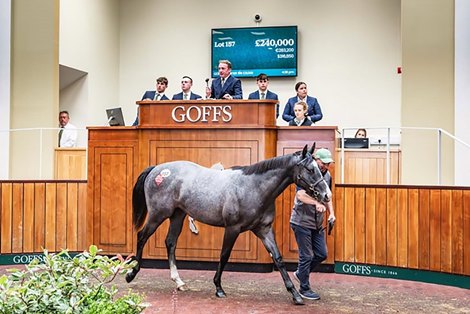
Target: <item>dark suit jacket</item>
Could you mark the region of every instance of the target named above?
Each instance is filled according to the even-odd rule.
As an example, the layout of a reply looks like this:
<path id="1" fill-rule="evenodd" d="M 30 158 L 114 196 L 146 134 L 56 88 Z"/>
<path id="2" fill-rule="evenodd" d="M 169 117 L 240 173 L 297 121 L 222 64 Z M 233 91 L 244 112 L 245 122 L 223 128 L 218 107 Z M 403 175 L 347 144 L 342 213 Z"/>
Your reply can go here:
<path id="1" fill-rule="evenodd" d="M 172 100 L 183 100 L 183 92 L 173 95 Z M 202 99 L 200 98 L 203 98 L 199 95 L 192 92 L 191 92 L 190 96 L 190 100 Z"/>
<path id="2" fill-rule="evenodd" d="M 155 96 L 156 92 L 157 91 L 146 91 L 142 97 L 141 101 L 142 100 L 147 99 L 151 99 L 153 100 Z M 139 123 L 138 108 L 137 110 L 137 115 L 135 120 L 132 125 L 133 126 L 137 126 Z M 169 99 L 166 95 L 162 95 L 164 96 L 161 96 L 160 100 L 169 100 Z"/>
<path id="3" fill-rule="evenodd" d="M 307 118 L 305 119 L 304 120 L 300 126 L 311 126 L 313 124 L 312 121 Z M 289 126 L 297 126 L 297 125 L 294 120 L 294 119 L 289 122 Z"/>
<path id="4" fill-rule="evenodd" d="M 265 97 L 267 99 L 274 100 L 278 100 L 278 95 L 275 93 L 268 90 L 267 91 Z M 260 94 L 258 89 L 257 91 L 250 93 L 248 99 L 260 99 Z M 276 106 L 276 118 L 278 118 L 279 114 L 279 102 Z"/>
<path id="5" fill-rule="evenodd" d="M 231 75 L 226 79 L 224 86 L 222 88 L 221 81 L 220 77 L 212 81 L 211 88 L 211 98 L 217 99 L 221 99 L 226 94 L 230 95 L 235 99 L 243 99 L 242 89 L 240 80 Z"/>
<path id="6" fill-rule="evenodd" d="M 314 123 L 322 119 L 323 115 L 319 104 L 316 98 L 314 97 L 307 96 L 307 101 L 308 109 L 307 114 L 311 121 Z M 289 122 L 295 118 L 294 106 L 298 101 L 297 95 L 289 99 L 285 107 L 282 118 L 287 122 Z"/>

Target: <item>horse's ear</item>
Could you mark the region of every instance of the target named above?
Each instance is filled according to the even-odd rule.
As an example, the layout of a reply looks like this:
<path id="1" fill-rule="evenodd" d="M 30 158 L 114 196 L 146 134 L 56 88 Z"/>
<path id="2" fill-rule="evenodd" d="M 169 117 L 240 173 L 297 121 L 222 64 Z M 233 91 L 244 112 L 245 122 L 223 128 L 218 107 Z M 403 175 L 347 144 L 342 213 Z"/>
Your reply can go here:
<path id="1" fill-rule="evenodd" d="M 316 142 L 314 142 L 312 146 L 309 150 L 308 152 L 313 155 L 314 149 L 315 151 Z"/>
<path id="2" fill-rule="evenodd" d="M 305 158 L 307 154 L 308 150 L 308 145 L 305 145 L 302 152 L 302 158 Z"/>

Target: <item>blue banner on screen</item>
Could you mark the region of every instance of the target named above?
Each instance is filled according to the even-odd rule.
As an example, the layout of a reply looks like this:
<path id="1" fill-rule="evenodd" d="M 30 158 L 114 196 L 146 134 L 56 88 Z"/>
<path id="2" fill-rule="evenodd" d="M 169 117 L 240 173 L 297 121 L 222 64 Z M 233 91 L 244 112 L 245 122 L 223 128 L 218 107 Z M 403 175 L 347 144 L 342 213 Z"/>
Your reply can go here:
<path id="1" fill-rule="evenodd" d="M 272 77 L 293 77 L 297 76 L 297 26 L 284 26 L 280 27 L 265 27 L 212 29 L 212 77 L 218 77 L 218 60 L 228 59 L 232 64 L 232 74 L 237 77 L 256 77 L 259 73 L 264 73 Z"/>

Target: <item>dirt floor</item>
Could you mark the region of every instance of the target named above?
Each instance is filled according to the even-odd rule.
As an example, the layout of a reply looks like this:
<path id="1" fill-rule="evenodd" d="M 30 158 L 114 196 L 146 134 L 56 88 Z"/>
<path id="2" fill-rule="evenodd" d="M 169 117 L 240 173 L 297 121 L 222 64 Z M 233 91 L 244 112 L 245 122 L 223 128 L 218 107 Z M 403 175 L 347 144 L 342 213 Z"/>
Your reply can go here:
<path id="1" fill-rule="evenodd" d="M 286 291 L 279 272 L 268 273 L 224 272 L 221 283 L 228 297 L 222 299 L 215 297 L 215 288 L 212 282 L 214 271 L 189 270 L 179 270 L 180 276 L 187 286 L 188 291 L 177 291 L 167 269 L 146 269 L 141 270 L 132 283 L 128 284 L 123 277 L 118 277 L 115 283 L 120 292 L 124 293 L 129 289 L 145 293 L 148 306 L 144 314 L 159 313 L 229 314 L 236 313 L 270 314 L 275 313 L 426 313 L 470 313 L 470 290 L 441 285 L 429 284 L 418 282 L 327 273 L 311 273 L 312 288 L 321 295 L 321 300 L 315 301 L 305 300 L 305 305 L 301 306 L 294 305 L 290 294 Z M 12 266 L 0 266 L 0 274 L 5 274 L 7 269 Z"/>
<path id="2" fill-rule="evenodd" d="M 182 270 L 178 271 L 188 287 L 188 291 L 177 291 L 169 276 L 169 270 L 155 269 L 142 269 L 133 282 L 128 285 L 123 278 L 119 278 L 117 285 L 121 291 L 128 288 L 145 293 L 149 306 L 144 313 L 215 313 L 219 314 L 234 313 L 421 313 L 470 313 L 470 290 L 453 287 L 392 279 L 373 278 L 329 273 L 312 273 L 313 289 L 321 295 L 321 300 L 315 301 L 306 300 L 303 306 L 293 305 L 290 295 L 285 289 L 279 272 L 264 273 L 224 272 L 221 282 L 228 297 L 221 299 L 214 296 L 215 290 L 212 280 L 214 271 Z"/>

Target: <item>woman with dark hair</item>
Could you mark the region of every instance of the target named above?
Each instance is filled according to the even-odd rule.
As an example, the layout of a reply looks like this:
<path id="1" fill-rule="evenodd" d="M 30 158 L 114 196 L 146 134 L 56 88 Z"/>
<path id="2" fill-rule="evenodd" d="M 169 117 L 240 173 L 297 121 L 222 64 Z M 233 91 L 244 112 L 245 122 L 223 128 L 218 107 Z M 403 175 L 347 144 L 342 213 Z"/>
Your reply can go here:
<path id="1" fill-rule="evenodd" d="M 362 128 L 358 129 L 355 135 L 355 138 L 367 138 L 367 133 L 366 129 Z"/>
<path id="2" fill-rule="evenodd" d="M 294 109 L 295 104 L 302 101 L 306 103 L 308 107 L 307 114 L 307 118 L 314 123 L 321 120 L 323 116 L 320 106 L 316 98 L 307 95 L 307 84 L 304 82 L 299 82 L 295 84 L 295 88 L 297 95 L 289 99 L 284 109 L 283 118 L 286 122 L 289 122 L 295 118 L 295 114 Z"/>

